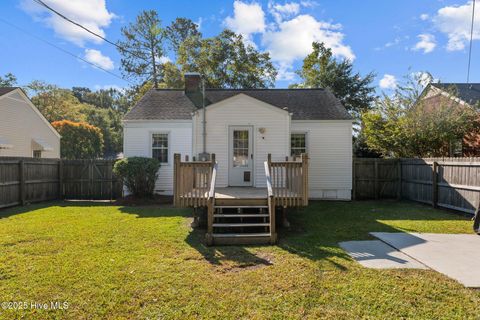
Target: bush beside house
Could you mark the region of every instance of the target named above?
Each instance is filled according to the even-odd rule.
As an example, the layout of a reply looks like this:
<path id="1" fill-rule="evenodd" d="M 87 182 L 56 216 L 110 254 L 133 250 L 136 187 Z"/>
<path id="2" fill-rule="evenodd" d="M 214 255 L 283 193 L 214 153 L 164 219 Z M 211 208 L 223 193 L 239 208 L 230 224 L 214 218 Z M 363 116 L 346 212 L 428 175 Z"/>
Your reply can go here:
<path id="1" fill-rule="evenodd" d="M 131 193 L 136 197 L 141 198 L 152 197 L 154 192 L 155 184 L 158 177 L 158 171 L 160 167 L 160 163 L 157 159 L 141 157 L 130 157 L 117 161 L 114 166 L 114 173 L 120 177 L 130 193 Z"/>

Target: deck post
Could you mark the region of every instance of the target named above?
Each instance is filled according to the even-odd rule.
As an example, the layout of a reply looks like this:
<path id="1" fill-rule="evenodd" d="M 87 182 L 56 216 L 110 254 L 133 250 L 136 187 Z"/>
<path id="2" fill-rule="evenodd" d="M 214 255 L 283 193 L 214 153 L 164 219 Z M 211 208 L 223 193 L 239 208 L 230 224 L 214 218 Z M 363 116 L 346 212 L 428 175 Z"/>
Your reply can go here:
<path id="1" fill-rule="evenodd" d="M 173 180 L 174 188 L 174 206 L 177 207 L 179 206 L 179 187 L 178 187 L 180 176 L 180 172 L 179 167 L 181 159 L 181 154 L 175 152 L 174 157 L 174 182 Z"/>
<path id="2" fill-rule="evenodd" d="M 308 174 L 309 169 L 309 165 L 308 154 L 304 152 L 301 156 L 302 163 L 303 183 L 303 202 L 304 206 L 308 206 L 309 196 L 309 181 L 308 177 L 309 173 Z"/>

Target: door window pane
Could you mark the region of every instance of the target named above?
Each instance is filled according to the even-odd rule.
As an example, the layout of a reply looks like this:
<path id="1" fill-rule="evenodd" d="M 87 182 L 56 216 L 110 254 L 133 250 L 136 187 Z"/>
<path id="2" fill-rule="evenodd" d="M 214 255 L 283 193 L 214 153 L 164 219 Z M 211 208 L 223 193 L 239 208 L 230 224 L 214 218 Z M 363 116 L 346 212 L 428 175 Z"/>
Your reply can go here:
<path id="1" fill-rule="evenodd" d="M 249 130 L 233 130 L 233 167 L 248 167 L 249 163 L 248 164 L 249 158 Z"/>

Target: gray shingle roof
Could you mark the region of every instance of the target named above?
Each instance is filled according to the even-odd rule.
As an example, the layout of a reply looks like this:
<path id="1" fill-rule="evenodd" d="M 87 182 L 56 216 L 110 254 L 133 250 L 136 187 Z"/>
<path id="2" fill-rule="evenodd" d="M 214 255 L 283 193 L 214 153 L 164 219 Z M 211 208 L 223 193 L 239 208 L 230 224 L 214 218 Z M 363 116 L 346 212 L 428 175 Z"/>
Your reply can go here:
<path id="1" fill-rule="evenodd" d="M 351 117 L 341 103 L 330 91 L 323 89 L 255 89 L 242 90 L 220 89 L 208 89 L 206 92 L 206 106 L 210 105 L 221 101 L 242 93 L 249 96 L 282 109 L 287 108 L 288 112 L 293 113 L 292 120 L 351 120 Z M 144 97 L 139 101 L 131 111 L 126 114 L 124 120 L 132 120 L 191 119 L 191 113 L 200 107 L 198 99 L 194 99 L 197 103 L 197 107 L 187 95 L 181 90 L 172 90 L 152 89 L 146 93 Z"/>
<path id="2" fill-rule="evenodd" d="M 471 84 L 463 83 L 432 83 L 431 85 L 435 87 L 445 91 L 449 91 L 453 90 L 457 97 L 469 104 L 473 105 L 480 102 L 480 83 L 469 83 Z"/>
<path id="3" fill-rule="evenodd" d="M 0 87 L 0 96 L 1 96 L 10 92 L 18 88 L 19 87 Z"/>

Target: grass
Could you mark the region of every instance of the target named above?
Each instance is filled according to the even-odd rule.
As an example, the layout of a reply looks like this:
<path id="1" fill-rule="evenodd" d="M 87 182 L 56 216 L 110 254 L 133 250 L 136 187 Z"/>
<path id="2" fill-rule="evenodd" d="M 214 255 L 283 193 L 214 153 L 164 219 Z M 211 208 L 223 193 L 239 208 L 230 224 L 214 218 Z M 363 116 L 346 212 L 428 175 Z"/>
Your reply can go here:
<path id="1" fill-rule="evenodd" d="M 140 207 L 121 207 L 102 204 L 58 202 L 0 211 L 0 301 L 22 301 L 43 303 L 53 301 L 68 302 L 68 310 L 0 310 L 0 318 L 83 319 L 125 319 L 148 318 L 154 319 L 215 318 L 228 319 L 303 318 L 344 319 L 375 318 L 456 319 L 477 318 L 480 311 L 480 292 L 464 287 L 440 274 L 430 270 L 373 270 L 363 268 L 348 257 L 337 245 L 339 241 L 370 238 L 368 231 L 404 231 L 458 233 L 471 233 L 471 221 L 456 215 L 408 202 L 314 202 L 306 209 L 291 214 L 292 231 L 281 233 L 278 246 L 205 247 L 202 242 L 203 233 L 189 229 L 190 211 L 170 208 Z"/>

